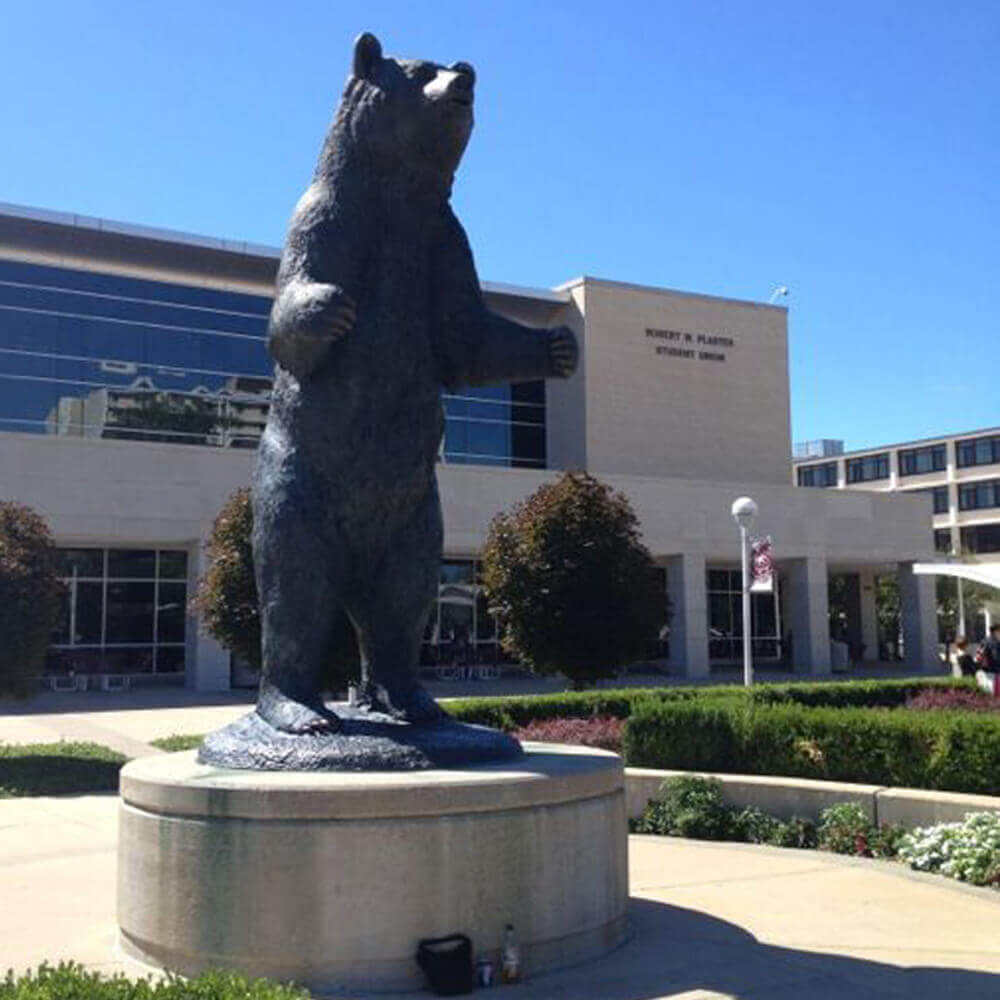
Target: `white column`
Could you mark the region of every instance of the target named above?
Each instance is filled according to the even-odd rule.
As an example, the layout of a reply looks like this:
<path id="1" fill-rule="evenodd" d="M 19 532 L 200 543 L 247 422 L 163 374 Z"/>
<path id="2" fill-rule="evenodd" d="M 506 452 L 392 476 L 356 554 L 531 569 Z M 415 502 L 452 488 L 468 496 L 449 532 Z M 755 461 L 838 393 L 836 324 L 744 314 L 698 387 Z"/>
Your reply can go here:
<path id="1" fill-rule="evenodd" d="M 869 660 L 878 660 L 879 653 L 878 646 L 878 626 L 875 593 L 875 573 L 870 570 L 859 570 L 860 607 L 861 623 L 860 621 L 861 641 L 865 646 L 864 659 Z"/>
<path id="2" fill-rule="evenodd" d="M 786 628 L 792 631 L 792 666 L 797 671 L 813 674 L 829 674 L 831 669 L 830 642 L 829 638 L 828 575 L 826 560 L 817 556 L 786 561 L 786 594 L 788 613 Z"/>
<path id="3" fill-rule="evenodd" d="M 185 687 L 199 691 L 230 691 L 230 654 L 214 639 L 203 632 L 200 621 L 196 617 L 188 616 L 186 628 L 186 654 Z M 188 568 L 188 595 L 195 594 L 198 580 L 205 570 L 207 563 L 205 552 L 206 539 L 202 539 L 193 551 L 189 551 Z"/>
<path id="4" fill-rule="evenodd" d="M 189 661 L 186 673 L 186 686 L 198 691 L 227 691 L 231 689 L 230 676 L 230 654 L 214 639 L 202 633 L 196 626 L 193 642 L 187 644 Z"/>
<path id="5" fill-rule="evenodd" d="M 708 642 L 708 614 L 705 557 L 700 554 L 684 554 L 667 559 L 667 586 L 673 609 L 670 637 L 670 666 L 679 668 L 684 677 L 709 677 Z"/>
<path id="6" fill-rule="evenodd" d="M 913 563 L 900 563 L 899 571 L 900 608 L 904 650 L 904 662 L 907 669 L 915 673 L 936 672 L 940 666 L 938 654 L 938 635 L 934 577 L 927 575 L 915 575 L 912 570 Z"/>

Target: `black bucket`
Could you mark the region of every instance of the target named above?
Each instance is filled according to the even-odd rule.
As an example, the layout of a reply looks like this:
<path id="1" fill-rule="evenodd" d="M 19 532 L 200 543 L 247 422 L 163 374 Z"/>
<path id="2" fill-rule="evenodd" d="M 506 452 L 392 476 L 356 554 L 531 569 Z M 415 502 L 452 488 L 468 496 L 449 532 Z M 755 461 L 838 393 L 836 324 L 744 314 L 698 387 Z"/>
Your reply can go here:
<path id="1" fill-rule="evenodd" d="M 453 934 L 444 937 L 420 940 L 415 959 L 426 975 L 431 989 L 436 995 L 451 996 L 467 994 L 475 990 L 476 980 L 471 938 L 463 934 Z"/>

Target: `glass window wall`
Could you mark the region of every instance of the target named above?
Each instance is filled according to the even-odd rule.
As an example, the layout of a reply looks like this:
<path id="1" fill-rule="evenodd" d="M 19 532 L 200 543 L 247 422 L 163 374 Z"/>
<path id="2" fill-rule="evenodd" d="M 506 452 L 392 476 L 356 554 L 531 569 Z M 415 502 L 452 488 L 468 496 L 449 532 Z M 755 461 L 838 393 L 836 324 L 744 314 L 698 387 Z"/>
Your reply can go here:
<path id="1" fill-rule="evenodd" d="M 938 514 L 947 513 L 949 509 L 948 486 L 941 486 L 925 489 L 904 491 L 907 496 L 926 495 L 932 497 L 933 507 L 933 513 Z"/>
<path id="2" fill-rule="evenodd" d="M 960 440 L 956 443 L 957 466 L 964 467 L 1000 463 L 1000 437 L 993 436 Z"/>
<path id="3" fill-rule="evenodd" d="M 494 666 L 506 661 L 498 642 L 496 620 L 489 611 L 482 591 L 479 563 L 470 559 L 446 559 L 441 562 L 438 596 L 426 626 L 421 656 L 421 666 L 437 668 L 441 677 L 463 676 L 470 666 Z"/>
<path id="4" fill-rule="evenodd" d="M 705 572 L 709 607 L 709 659 L 715 661 L 741 661 L 743 653 L 743 628 L 741 571 L 737 569 L 710 569 Z M 775 594 L 760 593 L 751 595 L 751 636 L 754 659 L 777 660 L 781 653 L 781 631 L 779 607 L 779 588 L 776 582 Z"/>
<path id="5" fill-rule="evenodd" d="M 271 301 L 268 297 L 0 260 L 0 430 L 83 437 L 137 440 L 254 449 L 265 425 L 269 407 L 273 366 L 266 349 L 266 330 Z M 544 381 L 475 389 L 443 397 L 447 425 L 440 456 L 448 463 L 546 468 L 545 397 Z"/>
<path id="6" fill-rule="evenodd" d="M 818 465 L 800 466 L 797 471 L 798 485 L 802 487 L 836 487 L 838 483 L 837 462 L 831 462 Z"/>
<path id="7" fill-rule="evenodd" d="M 899 455 L 899 476 L 907 476 L 924 474 L 946 470 L 946 448 L 943 444 L 918 449 L 900 450 Z"/>
<path id="8" fill-rule="evenodd" d="M 865 482 L 889 478 L 889 453 L 883 453 L 875 455 L 867 456 L 847 460 L 846 470 L 848 483 Z"/>
<path id="9" fill-rule="evenodd" d="M 52 636 L 45 672 L 56 674 L 80 673 L 165 674 L 184 673 L 185 663 L 187 588 L 187 553 L 183 550 L 76 548 L 58 549 L 57 560 L 63 586 L 60 617 Z"/>
<path id="10" fill-rule="evenodd" d="M 976 483 L 960 484 L 959 489 L 959 509 L 965 511 L 994 508 L 1000 506 L 1000 480 L 991 480 Z"/>
<path id="11" fill-rule="evenodd" d="M 944 554 L 951 554 L 952 550 L 951 529 L 936 529 L 934 532 L 934 546 L 936 552 Z"/>
<path id="12" fill-rule="evenodd" d="M 1000 552 L 1000 523 L 964 527 L 961 530 L 961 542 L 963 550 L 973 553 L 980 553 L 984 554 Z"/>

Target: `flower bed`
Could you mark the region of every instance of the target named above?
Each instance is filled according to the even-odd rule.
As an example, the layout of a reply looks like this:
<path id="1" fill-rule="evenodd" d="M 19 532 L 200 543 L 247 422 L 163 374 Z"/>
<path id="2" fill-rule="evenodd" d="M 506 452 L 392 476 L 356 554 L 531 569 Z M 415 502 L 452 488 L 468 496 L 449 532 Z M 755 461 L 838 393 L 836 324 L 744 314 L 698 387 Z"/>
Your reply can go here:
<path id="1" fill-rule="evenodd" d="M 969 813 L 963 822 L 939 824 L 931 827 L 917 829 L 903 836 L 898 855 L 914 869 L 938 873 L 977 885 L 1000 886 L 1000 816 L 992 813 Z"/>
<path id="2" fill-rule="evenodd" d="M 926 689 L 908 699 L 905 705 L 906 709 L 919 711 L 936 710 L 989 712 L 1000 712 L 1000 700 L 980 690 L 969 690 L 962 689 Z"/>
<path id="3" fill-rule="evenodd" d="M 513 736 L 522 741 L 534 741 L 581 745 L 594 747 L 620 753 L 622 748 L 623 728 L 623 720 L 609 716 L 596 716 L 589 718 L 562 718 L 547 720 L 536 720 L 514 731 Z"/>
<path id="4" fill-rule="evenodd" d="M 859 803 L 849 802 L 834 805 L 822 811 L 818 825 L 801 817 L 782 820 L 755 807 L 738 808 L 724 804 L 721 783 L 715 779 L 687 775 L 668 778 L 662 785 L 658 797 L 649 803 L 642 816 L 630 824 L 633 833 L 677 836 L 698 839 L 745 842 L 797 848 L 818 848 L 836 853 L 860 856 L 890 858 L 895 856 L 904 831 L 901 827 L 873 824 Z"/>
<path id="5" fill-rule="evenodd" d="M 898 825 L 874 825 L 859 802 L 842 802 L 822 811 L 818 825 L 798 817 L 785 822 L 754 807 L 740 809 L 724 804 L 721 783 L 714 779 L 690 775 L 670 777 L 662 784 L 658 798 L 651 800 L 642 816 L 630 824 L 634 833 L 765 844 L 784 847 L 815 848 L 847 855 L 898 860 L 917 870 L 937 873 L 976 885 L 1000 887 L 1000 815 L 993 813 L 968 813 L 962 822 L 940 824 L 908 831 Z"/>

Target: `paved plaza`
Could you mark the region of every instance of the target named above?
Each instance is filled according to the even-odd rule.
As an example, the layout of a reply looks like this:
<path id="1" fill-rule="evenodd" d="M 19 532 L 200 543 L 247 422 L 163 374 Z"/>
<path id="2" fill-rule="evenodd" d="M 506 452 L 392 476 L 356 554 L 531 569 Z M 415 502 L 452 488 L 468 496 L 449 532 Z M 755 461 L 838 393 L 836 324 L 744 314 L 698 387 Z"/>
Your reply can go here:
<path id="1" fill-rule="evenodd" d="M 828 998 L 994 998 L 1000 995 L 1000 935 L 996 934 L 1000 902 L 992 891 L 967 888 L 937 877 L 917 875 L 889 863 L 857 861 L 820 853 L 648 837 L 630 838 L 631 939 L 613 955 L 575 969 L 546 975 L 509 990 L 511 997 L 593 1000 L 653 1000 L 657 998 L 739 998 L 743 1000 L 824 1000 Z M 0 966 L 23 970 L 47 960 L 73 959 L 109 973 L 121 968 L 115 948 L 116 796 L 108 795 L 5 800 L 0 807 Z"/>
<path id="2" fill-rule="evenodd" d="M 994 998 L 1000 995 L 1000 895 L 912 872 L 896 864 L 842 858 L 823 853 L 648 837 L 630 838 L 631 940 L 605 959 L 508 988 L 511 997 L 593 1000 L 633 1000 L 725 998 L 784 1000 L 840 998 Z M 110 794 L 2 800 L 0 806 L 0 969 L 25 970 L 47 960 L 73 959 L 108 973 L 122 968 L 115 947 L 117 796 Z M 0 714 L 0 739 L 10 742 L 92 739 L 136 756 L 156 752 L 147 741 L 173 733 L 206 732 L 249 710 L 250 694 L 201 695 L 161 691 L 111 695 L 50 695 Z"/>
<path id="3" fill-rule="evenodd" d="M 824 1000 L 828 998 L 994 998 L 1000 994 L 1000 938 L 997 934 L 998 899 L 986 890 L 971 889 L 885 863 L 848 860 L 821 853 L 633 836 L 630 843 L 632 937 L 627 944 L 609 957 L 567 971 L 543 976 L 510 990 L 511 997 L 598 1000 L 731 997 L 743 1000 Z M 112 794 L 58 798 L 12 799 L 0 803 L 0 966 L 23 970 L 47 960 L 73 959 L 109 973 L 121 968 L 115 949 L 115 859 L 117 798 Z"/>

